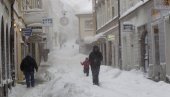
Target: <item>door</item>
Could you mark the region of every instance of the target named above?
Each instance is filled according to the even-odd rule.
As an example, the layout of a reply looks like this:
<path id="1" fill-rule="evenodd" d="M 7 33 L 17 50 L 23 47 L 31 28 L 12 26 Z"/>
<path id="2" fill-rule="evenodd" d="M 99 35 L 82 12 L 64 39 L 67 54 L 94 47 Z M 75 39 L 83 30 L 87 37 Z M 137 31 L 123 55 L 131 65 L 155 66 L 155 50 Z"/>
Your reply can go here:
<path id="1" fill-rule="evenodd" d="M 109 65 L 112 65 L 112 43 L 113 42 L 109 41 L 109 51 L 108 55 L 109 53 L 109 59 L 108 57 L 109 61 Z"/>
<path id="2" fill-rule="evenodd" d="M 149 50 L 148 37 L 148 33 L 149 32 L 145 31 L 142 33 L 141 42 L 140 40 L 141 50 L 141 65 L 144 71 L 144 72 L 148 72 L 149 66 Z"/>

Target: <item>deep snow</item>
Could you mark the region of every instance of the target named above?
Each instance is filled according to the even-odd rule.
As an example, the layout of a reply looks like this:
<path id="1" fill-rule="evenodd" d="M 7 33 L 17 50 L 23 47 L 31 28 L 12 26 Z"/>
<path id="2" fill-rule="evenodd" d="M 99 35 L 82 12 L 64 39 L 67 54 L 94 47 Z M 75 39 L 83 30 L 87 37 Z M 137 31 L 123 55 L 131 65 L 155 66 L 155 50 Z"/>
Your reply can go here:
<path id="1" fill-rule="evenodd" d="M 143 73 L 134 70 L 132 71 L 121 71 L 108 66 L 103 66 L 101 67 L 100 78 L 100 84 L 102 85 L 98 86 L 92 85 L 91 75 L 90 73 L 90 77 L 86 77 L 83 73 L 82 70 L 82 66 L 80 65 L 80 61 L 83 61 L 86 56 L 78 53 L 78 46 L 73 42 L 75 41 L 69 41 L 61 48 L 59 48 L 50 53 L 48 63 L 42 63 L 42 64 L 39 71 L 36 75 L 36 79 L 42 80 L 46 81 L 42 84 L 38 84 L 33 88 L 27 89 L 25 85 L 21 85 L 17 84 L 18 85 L 14 88 L 12 90 L 9 97 L 169 97 L 170 95 L 170 85 L 163 82 L 159 82 L 157 83 L 152 81 L 145 78 Z M 48 67 L 45 69 L 40 69 L 43 67 Z"/>

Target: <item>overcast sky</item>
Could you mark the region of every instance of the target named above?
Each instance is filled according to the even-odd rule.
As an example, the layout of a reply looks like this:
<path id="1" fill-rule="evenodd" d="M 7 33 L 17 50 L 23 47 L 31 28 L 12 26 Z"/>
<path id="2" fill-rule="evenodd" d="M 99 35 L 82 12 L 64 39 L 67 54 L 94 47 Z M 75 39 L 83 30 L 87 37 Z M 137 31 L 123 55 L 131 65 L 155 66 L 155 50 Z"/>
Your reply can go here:
<path id="1" fill-rule="evenodd" d="M 73 7 L 76 11 L 77 12 L 88 12 L 92 11 L 92 0 L 63 0 L 63 1 Z"/>

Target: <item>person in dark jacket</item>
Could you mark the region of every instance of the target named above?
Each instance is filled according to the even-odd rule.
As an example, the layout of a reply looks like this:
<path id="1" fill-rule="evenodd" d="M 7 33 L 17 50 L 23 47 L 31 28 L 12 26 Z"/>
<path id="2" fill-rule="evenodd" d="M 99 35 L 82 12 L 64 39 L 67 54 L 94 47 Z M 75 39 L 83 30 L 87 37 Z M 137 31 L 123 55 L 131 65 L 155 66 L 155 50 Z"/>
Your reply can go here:
<path id="1" fill-rule="evenodd" d="M 80 64 L 84 66 L 84 73 L 87 75 L 85 76 L 89 76 L 89 67 L 90 63 L 88 58 L 86 58 L 84 62 Z"/>
<path id="2" fill-rule="evenodd" d="M 89 60 L 91 68 L 93 80 L 93 84 L 95 85 L 99 85 L 99 76 L 98 78 L 100 69 L 101 62 L 103 59 L 102 53 L 99 51 L 99 47 L 97 46 L 93 46 L 93 51 L 91 52 L 89 56 Z"/>
<path id="3" fill-rule="evenodd" d="M 30 87 L 30 83 L 33 88 L 34 86 L 34 82 L 35 84 L 34 77 L 34 72 L 35 70 L 38 71 L 38 67 L 36 62 L 34 58 L 33 58 L 29 55 L 27 55 L 22 61 L 20 67 L 21 71 L 24 73 L 26 81 L 27 87 L 28 89 Z"/>

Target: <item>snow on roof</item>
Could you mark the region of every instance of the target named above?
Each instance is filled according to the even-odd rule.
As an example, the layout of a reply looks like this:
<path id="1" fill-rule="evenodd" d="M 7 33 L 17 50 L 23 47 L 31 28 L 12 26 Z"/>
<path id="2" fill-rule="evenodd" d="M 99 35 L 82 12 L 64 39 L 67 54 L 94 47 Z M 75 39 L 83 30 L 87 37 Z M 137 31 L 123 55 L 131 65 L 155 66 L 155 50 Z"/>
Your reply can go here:
<path id="1" fill-rule="evenodd" d="M 33 24 L 29 24 L 28 27 L 39 26 L 41 27 L 42 25 L 42 23 L 31 23 Z"/>
<path id="2" fill-rule="evenodd" d="M 23 11 L 30 13 L 28 12 L 44 12 L 44 10 L 39 8 L 35 8 L 31 9 L 29 8 L 26 10 Z"/>
<path id="3" fill-rule="evenodd" d="M 90 44 L 96 41 L 100 38 L 106 38 L 105 35 L 106 34 L 110 31 L 118 27 L 118 25 L 117 25 L 113 27 L 104 32 L 102 32 L 94 36 L 89 36 L 84 38 L 84 43 L 89 44 Z"/>
<path id="4" fill-rule="evenodd" d="M 137 3 L 137 4 L 130 8 L 122 14 L 121 13 L 120 19 L 124 17 L 135 10 L 136 9 L 148 2 L 150 0 L 144 0 Z"/>
<path id="5" fill-rule="evenodd" d="M 84 38 L 84 43 L 89 44 L 90 44 L 96 41 L 100 38 L 104 36 L 104 33 L 100 33 L 94 36 L 89 36 Z"/>

